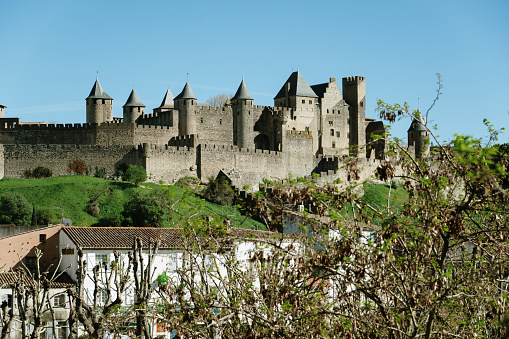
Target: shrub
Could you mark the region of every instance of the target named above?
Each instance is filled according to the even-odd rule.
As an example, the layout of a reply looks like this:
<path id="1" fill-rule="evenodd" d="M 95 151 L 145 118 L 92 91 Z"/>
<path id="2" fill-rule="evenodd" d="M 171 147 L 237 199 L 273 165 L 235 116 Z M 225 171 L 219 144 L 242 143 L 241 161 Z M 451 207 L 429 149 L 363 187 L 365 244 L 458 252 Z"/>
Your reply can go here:
<path id="1" fill-rule="evenodd" d="M 0 196 L 0 222 L 3 223 L 21 225 L 29 225 L 31 221 L 33 211 L 31 204 L 27 201 L 25 197 L 18 193 L 8 193 Z"/>
<path id="2" fill-rule="evenodd" d="M 235 193 L 231 186 L 229 182 L 225 177 L 221 177 L 217 179 L 211 177 L 203 192 L 203 196 L 209 201 L 223 205 L 231 205 L 233 202 L 235 197 Z"/>
<path id="3" fill-rule="evenodd" d="M 92 201 L 86 206 L 85 211 L 86 212 L 90 215 L 97 218 L 99 217 L 100 211 L 99 205 L 97 201 Z"/>
<path id="4" fill-rule="evenodd" d="M 122 177 L 127 170 L 128 169 L 128 165 L 126 163 L 122 163 L 117 166 L 116 173 L 117 176 Z"/>
<path id="5" fill-rule="evenodd" d="M 35 223 L 38 225 L 46 225 L 55 222 L 57 218 L 54 210 L 48 208 L 42 207 L 39 207 L 35 208 Z"/>
<path id="6" fill-rule="evenodd" d="M 76 159 L 69 162 L 68 171 L 69 173 L 73 173 L 79 175 L 84 175 L 86 172 L 86 166 L 85 162 L 81 159 Z"/>
<path id="7" fill-rule="evenodd" d="M 31 176 L 34 178 L 45 178 L 52 177 L 53 174 L 51 169 L 42 166 L 38 166 L 32 171 Z"/>
<path id="8" fill-rule="evenodd" d="M 101 178 L 103 179 L 106 178 L 106 169 L 104 167 L 100 167 L 96 166 L 95 169 L 94 177 Z"/>
<path id="9" fill-rule="evenodd" d="M 26 179 L 30 179 L 32 175 L 32 173 L 30 169 L 25 169 L 25 171 L 23 173 L 22 178 Z"/>
<path id="10" fill-rule="evenodd" d="M 123 173 L 122 178 L 123 181 L 127 181 L 137 185 L 141 182 L 142 182 L 146 181 L 147 177 L 146 170 L 142 167 L 134 165 L 129 165 L 126 171 Z"/>
<path id="11" fill-rule="evenodd" d="M 146 227 L 144 226 L 153 227 L 157 227 L 161 226 L 164 220 L 163 218 L 166 211 L 166 209 L 158 197 L 154 194 L 148 194 L 136 193 L 129 201 L 124 204 L 124 211 L 122 212 L 123 222 L 123 226 Z"/>

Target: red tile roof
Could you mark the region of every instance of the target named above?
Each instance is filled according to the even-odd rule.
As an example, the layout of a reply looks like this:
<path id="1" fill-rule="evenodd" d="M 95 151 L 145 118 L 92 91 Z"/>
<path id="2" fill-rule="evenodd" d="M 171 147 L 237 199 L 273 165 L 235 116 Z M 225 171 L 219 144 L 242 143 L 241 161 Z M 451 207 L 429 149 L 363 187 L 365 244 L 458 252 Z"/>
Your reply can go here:
<path id="1" fill-rule="evenodd" d="M 109 249 L 132 249 L 136 237 L 141 238 L 144 246 L 147 246 L 150 240 L 155 241 L 160 239 L 159 249 L 169 249 L 182 248 L 184 231 L 179 228 L 160 228 L 138 227 L 85 227 L 65 226 L 61 228 L 76 245 L 84 249 L 91 248 L 96 249 L 100 248 Z M 277 233 L 262 231 L 233 228 L 229 232 L 230 235 L 237 238 L 251 238 L 277 236 Z"/>
<path id="2" fill-rule="evenodd" d="M 22 280 L 24 285 L 31 285 L 32 281 L 29 275 L 25 272 L 19 273 L 17 272 L 0 272 L 0 288 L 4 288 L 13 286 L 19 279 L 20 274 L 22 275 Z M 68 274 L 64 272 L 57 277 L 54 281 L 50 283 L 50 288 L 66 288 L 74 285 L 74 283 Z"/>
<path id="3" fill-rule="evenodd" d="M 61 228 L 76 245 L 82 248 L 100 248 L 123 249 L 132 249 L 136 237 L 141 238 L 144 246 L 147 246 L 150 240 L 155 241 L 160 240 L 160 249 L 178 248 L 182 246 L 182 230 L 174 228 L 160 228 L 138 227 L 80 227 L 69 226 Z"/>

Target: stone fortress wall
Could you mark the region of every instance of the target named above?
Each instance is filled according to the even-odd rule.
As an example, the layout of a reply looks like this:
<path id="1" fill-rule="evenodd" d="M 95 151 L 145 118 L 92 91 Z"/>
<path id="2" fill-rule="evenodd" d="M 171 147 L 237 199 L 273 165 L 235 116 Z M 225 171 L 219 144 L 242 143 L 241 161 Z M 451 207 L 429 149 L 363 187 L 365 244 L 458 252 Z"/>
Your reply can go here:
<path id="1" fill-rule="evenodd" d="M 69 162 L 76 159 L 84 160 L 91 174 L 97 166 L 105 168 L 108 175 L 114 175 L 120 164 L 134 164 L 145 167 L 150 181 L 172 183 L 182 177 L 193 176 L 205 181 L 221 172 L 227 174 L 236 187 L 247 185 L 256 188 L 263 178 L 305 177 L 318 172 L 321 181 L 333 181 L 339 178 L 343 182 L 352 180 L 344 169 L 349 156 L 358 157 L 357 165 L 362 180 L 372 176 L 376 168 L 385 157 L 382 140 L 369 147 L 377 151 L 368 153 L 368 160 L 365 151 L 372 133 L 384 133 L 383 123 L 365 118 L 365 77 L 343 78 L 343 95 L 334 77 L 327 83 L 309 86 L 298 72 L 293 72 L 274 100 L 277 107 L 255 105 L 244 80 L 232 100 L 223 107 L 199 106 L 188 83 L 176 98 L 168 91 L 160 107 L 154 109 L 153 113 L 145 114 L 145 107 L 133 89 L 125 105 L 123 118 L 113 118 L 111 108 L 113 99 L 104 92 L 97 79 L 87 100 L 87 124 L 25 124 L 14 118 L 0 118 L 0 177 L 22 177 L 25 170 L 41 166 L 50 168 L 55 175 L 67 175 Z M 412 136 L 424 138 L 426 133 L 413 132 Z M 412 143 L 418 145 L 425 144 L 422 139 Z"/>

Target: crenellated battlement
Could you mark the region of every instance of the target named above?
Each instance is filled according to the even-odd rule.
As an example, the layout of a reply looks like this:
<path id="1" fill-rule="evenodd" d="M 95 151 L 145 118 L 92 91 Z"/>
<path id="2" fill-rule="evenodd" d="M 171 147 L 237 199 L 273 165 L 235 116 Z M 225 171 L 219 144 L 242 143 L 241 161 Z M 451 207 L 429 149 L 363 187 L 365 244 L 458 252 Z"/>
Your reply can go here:
<path id="1" fill-rule="evenodd" d="M 286 137 L 291 138 L 302 138 L 311 139 L 312 137 L 312 132 L 310 131 L 301 131 L 291 130 L 287 130 L 286 133 Z"/>
<path id="2" fill-rule="evenodd" d="M 185 135 L 172 137 L 169 141 L 168 144 L 170 146 L 177 146 L 194 147 L 198 144 L 198 140 L 199 138 L 197 134 L 192 134 L 188 135 Z"/>
<path id="3" fill-rule="evenodd" d="M 365 77 L 359 76 L 354 76 L 352 77 L 346 77 L 342 79 L 343 81 L 343 85 L 355 85 L 360 84 L 360 83 L 365 81 Z"/>
<path id="4" fill-rule="evenodd" d="M 46 130 L 51 129 L 59 129 L 57 130 L 66 129 L 89 129 L 93 127 L 97 127 L 99 124 L 92 124 L 84 123 L 82 124 L 78 123 L 73 124 L 4 124 L 6 125 L 0 124 L 0 130 L 10 130 L 8 129 L 16 130 L 35 130 L 42 129 Z"/>
<path id="5" fill-rule="evenodd" d="M 242 154 L 261 155 L 274 156 L 279 157 L 283 154 L 277 151 L 257 149 L 253 148 L 239 148 L 235 145 L 215 144 L 201 144 L 201 150 L 208 152 L 219 152 L 217 153 L 225 152 L 229 152 Z"/>
<path id="6" fill-rule="evenodd" d="M 172 153 L 187 154 L 194 151 L 194 149 L 189 147 L 181 146 L 159 145 L 145 143 L 141 144 L 135 145 L 135 149 L 139 151 L 147 152 Z"/>
<path id="7" fill-rule="evenodd" d="M 232 113 L 232 108 L 229 106 L 218 107 L 210 106 L 198 106 L 197 111 L 201 113 L 206 112 L 224 114 L 228 114 Z"/>

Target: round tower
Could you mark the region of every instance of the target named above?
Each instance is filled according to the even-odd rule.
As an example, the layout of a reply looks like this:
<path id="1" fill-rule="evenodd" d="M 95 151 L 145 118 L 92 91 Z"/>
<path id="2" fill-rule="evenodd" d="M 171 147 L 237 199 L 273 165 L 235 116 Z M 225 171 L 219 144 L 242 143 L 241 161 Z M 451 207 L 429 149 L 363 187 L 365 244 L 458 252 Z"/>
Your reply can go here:
<path id="1" fill-rule="evenodd" d="M 197 134 L 196 122 L 196 118 L 197 100 L 188 82 L 187 82 L 183 89 L 181 93 L 176 97 L 174 99 L 175 108 L 179 111 L 178 115 L 179 119 L 178 123 L 179 131 L 179 135 Z"/>
<path id="2" fill-rule="evenodd" d="M 253 99 L 243 79 L 234 97 L 231 99 L 233 115 L 234 143 L 240 148 L 248 148 L 254 145 L 253 101 Z"/>
<path id="3" fill-rule="evenodd" d="M 429 154 L 429 147 L 430 143 L 429 132 L 428 130 L 418 118 L 414 118 L 410 127 L 408 130 L 408 150 L 410 154 L 414 154 L 416 159 L 421 159 Z"/>
<path id="4" fill-rule="evenodd" d="M 113 121 L 112 104 L 113 99 L 107 94 L 103 90 L 97 78 L 96 77 L 96 81 L 89 95 L 86 99 L 86 122 L 90 124 L 95 123 L 100 123 Z"/>
<path id="5" fill-rule="evenodd" d="M 145 114 L 145 105 L 141 101 L 138 96 L 136 92 L 133 88 L 127 101 L 123 107 L 123 122 L 127 124 L 136 123 L 137 119 Z"/>

